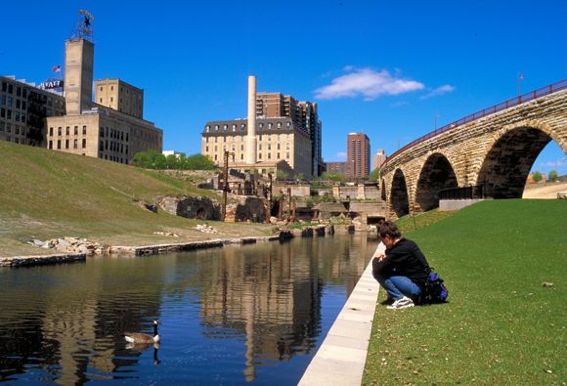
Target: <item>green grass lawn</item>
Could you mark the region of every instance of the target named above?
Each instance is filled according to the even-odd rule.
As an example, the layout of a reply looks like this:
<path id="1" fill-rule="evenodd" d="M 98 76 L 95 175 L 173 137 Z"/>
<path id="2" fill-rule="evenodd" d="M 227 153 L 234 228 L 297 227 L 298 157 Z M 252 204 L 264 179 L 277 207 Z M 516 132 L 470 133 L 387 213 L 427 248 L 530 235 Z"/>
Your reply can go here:
<path id="1" fill-rule="evenodd" d="M 104 244 L 119 245 L 145 245 L 155 243 L 179 242 L 212 237 L 192 229 L 198 222 L 159 211 L 157 215 L 141 208 L 137 201 L 156 203 L 158 197 L 170 195 L 208 196 L 219 199 L 215 192 L 199 189 L 190 181 L 180 179 L 155 171 L 145 170 L 108 161 L 0 141 L 0 182 L 0 256 L 5 256 L 53 253 L 49 250 L 32 247 L 25 242 L 32 238 L 45 239 L 69 236 L 84 237 Z M 226 236 L 268 235 L 271 227 L 261 224 L 227 224 L 219 222 L 209 222 Z M 159 231 L 169 231 L 179 234 L 181 238 L 168 238 L 153 234 Z"/>
<path id="2" fill-rule="evenodd" d="M 379 304 L 376 311 L 363 384 L 511 384 L 518 385 L 567 384 L 567 202 L 559 200 L 495 200 L 479 203 L 431 225 L 406 234 L 408 238 L 415 240 L 426 254 L 430 263 L 443 277 L 449 289 L 449 303 L 394 311 Z M 553 287 L 543 287 L 544 282 L 553 283 Z M 385 293 L 381 290 L 380 301 L 385 299 Z"/>

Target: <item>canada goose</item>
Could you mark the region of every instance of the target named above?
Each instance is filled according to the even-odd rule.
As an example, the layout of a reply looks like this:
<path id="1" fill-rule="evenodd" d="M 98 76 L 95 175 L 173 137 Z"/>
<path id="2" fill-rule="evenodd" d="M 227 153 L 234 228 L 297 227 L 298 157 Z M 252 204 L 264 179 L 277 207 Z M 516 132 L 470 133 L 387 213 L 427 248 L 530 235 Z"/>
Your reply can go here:
<path id="1" fill-rule="evenodd" d="M 142 343 L 155 343 L 159 342 L 160 338 L 158 332 L 158 320 L 153 321 L 154 332 L 153 336 L 148 334 L 142 333 L 132 333 L 128 332 L 124 333 L 125 340 L 128 342 L 137 344 Z"/>

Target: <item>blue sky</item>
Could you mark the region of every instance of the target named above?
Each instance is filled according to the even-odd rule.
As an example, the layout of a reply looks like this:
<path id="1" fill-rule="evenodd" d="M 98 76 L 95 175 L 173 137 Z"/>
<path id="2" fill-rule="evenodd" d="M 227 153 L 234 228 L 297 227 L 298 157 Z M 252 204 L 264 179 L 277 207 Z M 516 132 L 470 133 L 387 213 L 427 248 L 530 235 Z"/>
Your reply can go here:
<path id="1" fill-rule="evenodd" d="M 145 90 L 145 118 L 164 129 L 164 149 L 173 149 L 191 154 L 199 152 L 200 133 L 207 120 L 245 117 L 247 75 L 257 75 L 259 91 L 282 92 L 298 99 L 318 102 L 323 128 L 323 154 L 325 161 L 344 160 L 347 132 L 362 131 L 370 137 L 373 154 L 380 147 L 390 154 L 399 147 L 434 129 L 517 95 L 519 73 L 523 74 L 519 90 L 524 93 L 567 78 L 567 0 L 387 1 L 345 0 L 287 1 L 114 1 L 108 0 L 47 2 L 37 0 L 2 3 L 2 25 L 4 33 L 0 47 L 0 73 L 39 82 L 52 76 L 51 67 L 64 64 L 64 40 L 73 33 L 79 8 L 87 8 L 94 16 L 95 78 L 118 77 Z M 567 157 L 553 141 L 540 155 L 532 168 L 545 172 L 552 169 L 567 175 Z"/>

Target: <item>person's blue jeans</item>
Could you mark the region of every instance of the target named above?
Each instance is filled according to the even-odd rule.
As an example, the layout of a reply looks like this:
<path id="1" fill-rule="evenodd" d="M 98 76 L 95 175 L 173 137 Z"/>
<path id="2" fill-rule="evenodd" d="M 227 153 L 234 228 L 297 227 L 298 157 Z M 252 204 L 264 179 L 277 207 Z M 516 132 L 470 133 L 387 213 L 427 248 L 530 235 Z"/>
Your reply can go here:
<path id="1" fill-rule="evenodd" d="M 390 297 L 394 299 L 394 301 L 398 300 L 405 296 L 410 298 L 415 299 L 421 294 L 421 288 L 409 278 L 404 276 L 392 276 L 385 278 L 381 277 L 378 280 L 380 284 L 387 292 Z"/>

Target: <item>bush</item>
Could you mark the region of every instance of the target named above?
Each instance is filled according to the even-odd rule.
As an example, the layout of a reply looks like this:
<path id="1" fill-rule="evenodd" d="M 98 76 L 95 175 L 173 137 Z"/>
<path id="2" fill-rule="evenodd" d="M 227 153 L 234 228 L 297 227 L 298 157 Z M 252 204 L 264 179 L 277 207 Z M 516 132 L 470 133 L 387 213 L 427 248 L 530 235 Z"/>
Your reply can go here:
<path id="1" fill-rule="evenodd" d="M 149 169 L 163 169 L 186 170 L 212 170 L 218 168 L 210 158 L 201 154 L 195 154 L 187 157 L 183 154 L 177 155 L 171 155 L 165 156 L 161 153 L 154 150 L 150 150 L 148 151 L 136 153 L 133 158 L 133 164 L 136 166 Z"/>

